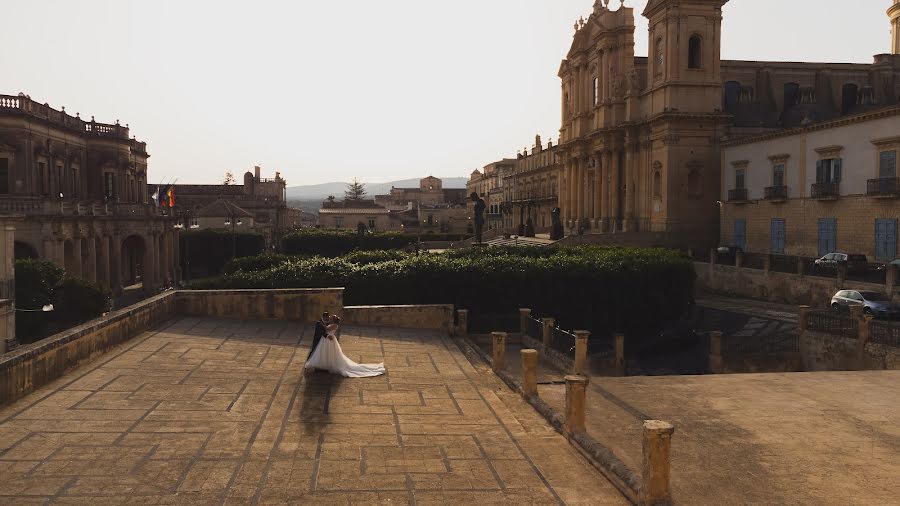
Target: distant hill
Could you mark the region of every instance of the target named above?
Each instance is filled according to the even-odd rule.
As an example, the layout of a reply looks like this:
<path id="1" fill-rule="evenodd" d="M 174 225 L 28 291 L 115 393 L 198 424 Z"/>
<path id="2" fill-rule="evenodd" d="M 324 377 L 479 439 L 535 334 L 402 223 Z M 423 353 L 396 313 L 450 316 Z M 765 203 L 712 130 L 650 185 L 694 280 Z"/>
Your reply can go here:
<path id="1" fill-rule="evenodd" d="M 287 200 L 323 200 L 332 194 L 335 198 L 342 199 L 348 183 L 342 182 L 334 182 L 321 184 L 291 187 L 287 188 Z M 418 187 L 420 178 L 382 183 L 365 183 L 367 194 L 371 196 L 389 194 L 391 187 Z M 451 177 L 442 179 L 443 187 L 449 189 L 465 188 L 467 177 Z"/>

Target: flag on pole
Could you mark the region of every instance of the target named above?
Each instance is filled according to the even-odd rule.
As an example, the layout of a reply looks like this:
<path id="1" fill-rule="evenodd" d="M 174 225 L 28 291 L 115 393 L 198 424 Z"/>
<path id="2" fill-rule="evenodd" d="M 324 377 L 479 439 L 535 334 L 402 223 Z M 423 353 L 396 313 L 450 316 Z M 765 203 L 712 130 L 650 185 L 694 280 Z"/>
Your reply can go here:
<path id="1" fill-rule="evenodd" d="M 160 205 L 160 189 L 159 185 L 158 185 L 156 190 L 151 197 L 153 201 L 153 202 L 158 208 Z"/>
<path id="2" fill-rule="evenodd" d="M 169 207 L 170 207 L 174 208 L 175 204 L 175 192 L 174 185 L 170 185 L 167 191 L 168 203 Z"/>

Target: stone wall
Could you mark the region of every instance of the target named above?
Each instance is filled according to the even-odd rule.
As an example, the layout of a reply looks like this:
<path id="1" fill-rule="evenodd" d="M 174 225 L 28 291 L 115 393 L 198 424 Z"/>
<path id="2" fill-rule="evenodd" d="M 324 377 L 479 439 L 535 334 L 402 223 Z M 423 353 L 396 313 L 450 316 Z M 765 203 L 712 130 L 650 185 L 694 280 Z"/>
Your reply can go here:
<path id="1" fill-rule="evenodd" d="M 729 294 L 774 302 L 796 305 L 807 305 L 819 308 L 829 307 L 832 296 L 840 289 L 849 288 L 882 292 L 886 289 L 885 285 L 865 283 L 854 281 L 846 281 L 839 286 L 837 278 L 829 278 L 759 270 L 697 262 L 694 267 L 697 274 L 697 289 Z"/>
<path id="2" fill-rule="evenodd" d="M 450 333 L 454 324 L 453 305 L 408 305 L 404 306 L 349 306 L 343 308 L 342 320 L 344 324 L 367 326 L 420 329 L 433 329 L 444 330 Z"/>
<path id="3" fill-rule="evenodd" d="M 856 338 L 850 338 L 812 331 L 806 331 L 801 337 L 800 343 L 801 359 L 804 371 L 827 371 L 886 370 L 900 370 L 900 349 L 869 342 L 864 343 Z"/>
<path id="4" fill-rule="evenodd" d="M 15 301 L 7 299 L 0 299 L 0 356 L 7 351 L 7 341 L 12 341 L 15 337 Z"/>
<path id="5" fill-rule="evenodd" d="M 251 319 L 278 319 L 295 321 L 312 322 L 320 318 L 323 311 L 336 312 L 343 308 L 343 288 L 325 288 L 319 289 L 251 290 L 215 290 L 177 291 L 177 311 L 179 315 Z"/>
<path id="6" fill-rule="evenodd" d="M 0 357 L 0 405 L 9 403 L 61 376 L 78 365 L 99 355 L 172 317 L 175 313 L 176 292 L 168 292 L 125 309 L 108 315 L 29 345 L 24 346 Z"/>

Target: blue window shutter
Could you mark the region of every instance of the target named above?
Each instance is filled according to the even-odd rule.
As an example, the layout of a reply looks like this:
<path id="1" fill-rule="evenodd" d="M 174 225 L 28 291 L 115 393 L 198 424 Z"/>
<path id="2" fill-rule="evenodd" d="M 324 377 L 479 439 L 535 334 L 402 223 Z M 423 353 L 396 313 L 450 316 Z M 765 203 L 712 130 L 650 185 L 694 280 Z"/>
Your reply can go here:
<path id="1" fill-rule="evenodd" d="M 876 231 L 875 235 L 876 245 L 876 261 L 880 261 L 889 262 L 893 260 L 897 257 L 897 220 L 887 219 L 878 219 L 876 222 Z"/>
<path id="2" fill-rule="evenodd" d="M 785 250 L 785 219 L 771 219 L 771 253 L 776 254 L 783 254 Z"/>
<path id="3" fill-rule="evenodd" d="M 830 182 L 840 182 L 842 174 L 842 158 L 837 158 L 833 160 L 832 181 Z"/>
<path id="4" fill-rule="evenodd" d="M 818 220 L 818 255 L 821 256 L 831 253 L 837 250 L 837 220 L 833 218 L 823 218 Z"/>
<path id="5" fill-rule="evenodd" d="M 736 219 L 734 223 L 734 245 L 744 251 L 746 250 L 746 219 Z"/>

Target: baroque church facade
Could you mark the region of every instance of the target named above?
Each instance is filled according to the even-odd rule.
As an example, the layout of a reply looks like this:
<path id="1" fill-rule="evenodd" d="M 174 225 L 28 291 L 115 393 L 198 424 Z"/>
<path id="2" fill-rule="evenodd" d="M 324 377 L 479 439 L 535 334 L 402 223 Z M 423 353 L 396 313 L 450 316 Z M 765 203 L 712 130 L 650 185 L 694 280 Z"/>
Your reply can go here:
<path id="1" fill-rule="evenodd" d="M 730 139 L 776 132 L 896 105 L 900 99 L 900 61 L 897 24 L 900 20 L 897 3 L 890 9 L 895 54 L 876 55 L 872 64 L 724 61 L 720 58 L 722 9 L 728 0 L 650 0 L 643 14 L 649 21 L 649 57 L 634 56 L 635 26 L 633 9 L 623 5 L 613 12 L 605 0 L 596 0 L 591 16 L 576 23 L 573 45 L 558 71 L 562 86 L 562 123 L 558 148 L 560 167 L 560 205 L 564 224 L 571 233 L 579 229 L 595 234 L 625 234 L 610 241 L 698 248 L 717 245 L 722 171 L 721 144 Z"/>

